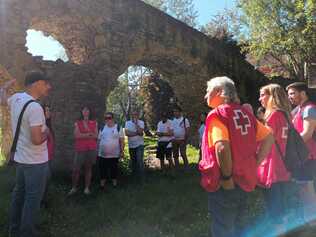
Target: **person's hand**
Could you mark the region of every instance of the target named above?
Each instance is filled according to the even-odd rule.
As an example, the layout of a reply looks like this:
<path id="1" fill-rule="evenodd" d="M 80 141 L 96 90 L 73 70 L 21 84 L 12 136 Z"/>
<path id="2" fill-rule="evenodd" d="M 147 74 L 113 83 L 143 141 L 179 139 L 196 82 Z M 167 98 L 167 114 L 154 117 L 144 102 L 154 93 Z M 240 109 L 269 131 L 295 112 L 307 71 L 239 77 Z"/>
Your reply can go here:
<path id="1" fill-rule="evenodd" d="M 232 190 L 236 187 L 235 186 L 234 182 L 232 178 L 228 179 L 230 180 L 221 180 L 221 187 L 225 190 Z"/>

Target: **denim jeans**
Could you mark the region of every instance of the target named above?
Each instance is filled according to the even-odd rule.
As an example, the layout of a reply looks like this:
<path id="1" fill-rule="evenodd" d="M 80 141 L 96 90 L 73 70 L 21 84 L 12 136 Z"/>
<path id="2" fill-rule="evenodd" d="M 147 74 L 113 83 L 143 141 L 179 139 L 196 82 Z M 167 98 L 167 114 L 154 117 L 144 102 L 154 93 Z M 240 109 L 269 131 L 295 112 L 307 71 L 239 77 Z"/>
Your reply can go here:
<path id="1" fill-rule="evenodd" d="M 135 174 L 142 177 L 144 174 L 144 160 L 143 162 L 144 154 L 144 145 L 141 145 L 135 148 L 129 148 L 129 152 L 132 164 L 132 170 L 133 174 Z"/>
<path id="2" fill-rule="evenodd" d="M 236 237 L 241 236 L 241 231 L 238 227 L 237 223 L 241 216 L 241 214 L 246 206 L 247 198 L 247 193 L 238 187 L 234 188 L 236 189 L 231 190 L 227 190 L 219 189 L 218 191 L 209 193 L 208 201 L 209 205 L 209 210 L 211 217 L 211 224 L 210 233 L 212 237 Z"/>
<path id="3" fill-rule="evenodd" d="M 45 188 L 47 177 L 48 167 L 48 163 L 44 163 L 42 164 L 17 164 L 16 169 L 16 181 L 12 196 L 10 212 L 9 236 L 30 237 L 36 236 L 36 226 L 42 198 Z"/>

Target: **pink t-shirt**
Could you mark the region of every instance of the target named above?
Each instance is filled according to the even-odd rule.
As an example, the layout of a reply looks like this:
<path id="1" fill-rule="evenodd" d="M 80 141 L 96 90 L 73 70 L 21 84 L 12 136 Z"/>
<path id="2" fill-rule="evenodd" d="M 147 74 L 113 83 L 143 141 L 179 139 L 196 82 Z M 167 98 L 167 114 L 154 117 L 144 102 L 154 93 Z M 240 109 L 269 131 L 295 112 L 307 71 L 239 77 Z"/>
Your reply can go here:
<path id="1" fill-rule="evenodd" d="M 258 167 L 258 179 L 259 185 L 269 188 L 272 184 L 277 182 L 288 181 L 290 177 L 290 173 L 287 170 L 277 148 L 275 144 L 273 144 L 270 152 L 267 156 Z M 274 137 L 276 141 L 279 145 L 283 156 L 285 155 L 286 144 L 287 140 L 288 129 L 288 125 L 283 113 L 279 111 L 275 111 L 270 114 L 266 121 L 267 125 L 271 128 Z"/>

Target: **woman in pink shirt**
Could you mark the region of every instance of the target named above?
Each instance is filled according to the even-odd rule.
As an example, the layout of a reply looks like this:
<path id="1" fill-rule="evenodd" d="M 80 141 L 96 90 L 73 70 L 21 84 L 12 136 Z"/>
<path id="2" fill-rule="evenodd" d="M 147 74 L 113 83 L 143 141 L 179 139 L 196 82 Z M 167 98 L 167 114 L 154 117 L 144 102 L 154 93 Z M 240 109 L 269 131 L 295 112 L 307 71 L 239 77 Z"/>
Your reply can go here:
<path id="1" fill-rule="evenodd" d="M 288 100 L 285 90 L 278 84 L 270 84 L 260 88 L 260 96 L 259 100 L 261 104 L 266 110 L 264 116 L 265 123 L 271 129 L 275 139 L 275 143 L 272 147 L 270 152 L 258 167 L 258 177 L 259 185 L 264 188 L 264 197 L 266 205 L 266 210 L 267 218 L 276 231 L 280 231 L 284 226 L 284 217 L 289 209 L 288 203 L 289 187 L 290 173 L 288 172 L 282 159 L 285 154 L 287 140 L 288 126 L 288 120 L 291 121 L 290 116 L 290 111 L 291 107 Z"/>
<path id="2" fill-rule="evenodd" d="M 81 118 L 75 122 L 74 128 L 75 146 L 75 155 L 72 176 L 72 188 L 68 195 L 71 195 L 77 192 L 77 188 L 79 180 L 81 167 L 84 166 L 85 180 L 85 185 L 84 194 L 89 195 L 90 193 L 90 188 L 92 173 L 92 167 L 96 160 L 96 154 L 98 131 L 97 127 L 97 122 L 91 118 L 91 111 L 86 105 L 81 111 Z"/>

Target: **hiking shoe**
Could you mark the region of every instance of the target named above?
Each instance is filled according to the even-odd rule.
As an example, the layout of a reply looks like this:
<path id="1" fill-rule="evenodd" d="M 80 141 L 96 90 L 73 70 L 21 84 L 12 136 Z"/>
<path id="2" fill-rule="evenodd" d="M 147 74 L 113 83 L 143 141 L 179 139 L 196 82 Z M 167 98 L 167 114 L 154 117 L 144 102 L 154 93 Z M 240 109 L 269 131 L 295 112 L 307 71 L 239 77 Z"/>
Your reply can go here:
<path id="1" fill-rule="evenodd" d="M 91 193 L 89 189 L 90 188 L 85 188 L 84 191 L 85 196 L 86 195 L 90 195 Z"/>
<path id="2" fill-rule="evenodd" d="M 75 194 L 77 192 L 77 188 L 72 188 L 67 195 L 67 196 L 71 196 Z"/>

